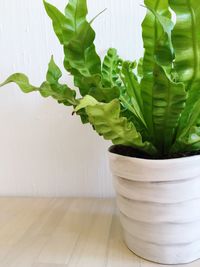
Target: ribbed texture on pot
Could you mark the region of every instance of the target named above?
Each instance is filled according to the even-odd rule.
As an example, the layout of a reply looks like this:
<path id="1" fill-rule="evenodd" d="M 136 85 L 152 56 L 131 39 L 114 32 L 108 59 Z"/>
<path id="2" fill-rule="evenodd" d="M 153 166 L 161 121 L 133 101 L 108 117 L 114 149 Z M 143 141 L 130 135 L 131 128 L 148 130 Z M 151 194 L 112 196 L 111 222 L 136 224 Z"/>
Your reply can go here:
<path id="1" fill-rule="evenodd" d="M 138 255 L 151 261 L 164 264 L 181 264 L 191 262 L 200 258 L 200 156 L 179 159 L 167 160 L 146 160 L 127 157 L 109 153 L 110 163 L 114 178 L 114 183 L 117 193 L 117 202 L 120 213 L 120 218 L 124 233 L 124 238 L 127 245 L 130 249 Z"/>

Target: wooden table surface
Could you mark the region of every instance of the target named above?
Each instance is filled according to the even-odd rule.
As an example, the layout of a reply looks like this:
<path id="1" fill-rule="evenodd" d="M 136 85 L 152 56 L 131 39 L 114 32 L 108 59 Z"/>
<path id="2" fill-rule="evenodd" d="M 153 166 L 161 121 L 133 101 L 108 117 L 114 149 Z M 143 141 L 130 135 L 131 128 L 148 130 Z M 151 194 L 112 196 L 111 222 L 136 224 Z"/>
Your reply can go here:
<path id="1" fill-rule="evenodd" d="M 0 198 L 0 267 L 157 267 L 162 265 L 150 263 L 139 258 L 129 251 L 122 241 L 121 231 L 114 200 L 108 199 L 103 200 L 97 199 L 79 199 L 29 198 Z M 200 260 L 185 266 L 192 267 L 200 267 Z"/>

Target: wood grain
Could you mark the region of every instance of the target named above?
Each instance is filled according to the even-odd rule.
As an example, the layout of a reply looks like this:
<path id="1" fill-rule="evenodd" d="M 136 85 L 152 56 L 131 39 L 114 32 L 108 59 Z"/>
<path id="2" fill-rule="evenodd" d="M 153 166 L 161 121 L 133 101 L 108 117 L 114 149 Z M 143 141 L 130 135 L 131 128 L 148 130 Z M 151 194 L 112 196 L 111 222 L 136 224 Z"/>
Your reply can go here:
<path id="1" fill-rule="evenodd" d="M 158 265 L 142 260 L 131 252 L 125 245 L 122 239 L 121 229 L 115 205 L 115 201 L 111 199 L 103 199 L 61 198 L 58 199 L 50 198 L 43 199 L 39 198 L 0 198 L 0 266 L 5 267 L 105 267 L 158 267 L 163 265 Z M 189 267 L 199 267 L 200 260 L 187 266 Z"/>

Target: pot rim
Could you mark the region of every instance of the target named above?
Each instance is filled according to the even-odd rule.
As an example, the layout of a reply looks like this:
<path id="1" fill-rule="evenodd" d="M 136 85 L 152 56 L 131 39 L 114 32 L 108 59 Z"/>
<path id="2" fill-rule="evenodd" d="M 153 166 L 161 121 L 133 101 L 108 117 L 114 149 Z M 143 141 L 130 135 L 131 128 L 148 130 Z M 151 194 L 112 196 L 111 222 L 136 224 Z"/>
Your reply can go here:
<path id="1" fill-rule="evenodd" d="M 119 157 L 131 159 L 135 161 L 142 162 L 142 161 L 145 162 L 145 161 L 151 163 L 156 163 L 154 162 L 161 163 L 175 163 L 186 162 L 196 160 L 200 160 L 200 155 L 194 155 L 183 157 L 176 158 L 162 159 L 153 159 L 143 158 L 127 156 L 115 153 L 110 150 L 116 146 L 117 145 L 111 145 L 108 149 L 108 154 L 110 155 L 114 155 Z"/>

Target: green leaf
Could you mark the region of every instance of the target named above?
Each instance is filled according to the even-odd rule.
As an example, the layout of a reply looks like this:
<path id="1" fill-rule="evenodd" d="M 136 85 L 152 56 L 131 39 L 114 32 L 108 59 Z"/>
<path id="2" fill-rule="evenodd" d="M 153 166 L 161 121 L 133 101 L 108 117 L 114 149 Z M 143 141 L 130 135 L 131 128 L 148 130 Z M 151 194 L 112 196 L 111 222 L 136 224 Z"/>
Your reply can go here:
<path id="1" fill-rule="evenodd" d="M 74 81 L 75 86 L 79 88 L 81 95 L 84 96 L 88 94 L 92 88 L 99 88 L 97 87 L 101 86 L 101 76 L 100 74 L 96 74 L 89 77 L 85 77 L 80 75 L 75 76 Z"/>
<path id="2" fill-rule="evenodd" d="M 196 120 L 198 120 L 199 113 L 200 112 L 196 112 L 196 108 L 198 110 L 198 104 L 200 96 L 200 88 L 193 87 L 193 89 L 188 92 L 187 99 L 184 111 L 182 112 L 177 133 L 177 139 L 181 136 L 179 135 L 184 135 L 184 133 L 185 129 L 189 126 L 191 127 L 191 117 L 195 115 L 196 116 Z M 192 123 L 193 124 L 194 124 L 194 120 Z"/>
<path id="3" fill-rule="evenodd" d="M 170 155 L 171 155 L 179 153 L 187 153 L 187 152 L 191 153 L 200 150 L 200 127 L 198 126 L 192 126 L 187 133 L 187 135 L 183 136 L 182 137 L 177 139 L 175 143 L 172 147 L 170 151 Z"/>
<path id="4" fill-rule="evenodd" d="M 17 84 L 24 93 L 29 93 L 35 91 L 39 91 L 40 93 L 43 97 L 47 97 L 51 96 L 59 102 L 65 105 L 75 105 L 77 104 L 77 100 L 75 99 L 76 93 L 75 91 L 70 89 L 67 85 L 63 85 L 59 83 L 59 80 L 62 75 L 61 71 L 55 63 L 52 56 L 49 66 L 47 74 L 47 81 L 44 82 L 40 87 L 36 87 L 30 84 L 28 79 L 27 76 L 21 73 L 17 73 L 12 75 L 3 83 L 0 86 L 2 86 L 13 82 Z"/>
<path id="5" fill-rule="evenodd" d="M 62 76 L 62 73 L 58 66 L 56 64 L 54 60 L 53 56 L 52 56 L 48 66 L 48 70 L 46 76 L 46 80 L 51 84 L 57 84 L 59 80 Z"/>
<path id="6" fill-rule="evenodd" d="M 38 89 L 37 87 L 33 86 L 29 83 L 29 80 L 27 76 L 21 73 L 16 73 L 12 75 L 11 75 L 6 81 L 1 84 L 0 83 L 0 87 L 1 87 L 7 84 L 12 83 L 16 83 L 24 93 L 29 93 L 35 91 L 39 90 Z"/>
<path id="7" fill-rule="evenodd" d="M 121 91 L 120 98 L 121 103 L 124 110 L 123 112 L 127 110 L 131 112 L 133 116 L 131 120 L 134 124 L 135 125 L 137 130 L 142 132 L 144 137 L 148 136 L 147 131 L 147 126 L 142 113 L 142 105 L 141 90 L 140 85 L 133 71 L 136 67 L 136 62 L 123 61 L 122 65 L 121 74 L 121 78 L 123 82 L 124 87 Z"/>
<path id="8" fill-rule="evenodd" d="M 90 96 L 88 100 L 88 106 L 84 101 L 84 106 L 90 122 L 94 127 L 97 132 L 101 135 L 107 140 L 111 140 L 114 144 L 118 144 L 130 146 L 137 148 L 139 148 L 144 151 L 150 154 L 156 154 L 156 150 L 153 145 L 148 142 L 143 142 L 140 133 L 137 132 L 135 126 L 131 123 L 126 120 L 128 119 L 124 117 L 120 117 L 120 104 L 118 100 L 114 100 L 111 102 L 106 104 L 104 103 L 97 103 L 95 106 L 95 100 L 91 102 Z"/>
<path id="9" fill-rule="evenodd" d="M 100 74 L 101 72 L 101 62 L 99 57 L 96 52 L 94 44 L 95 34 L 89 23 L 85 22 L 85 23 L 82 27 L 78 29 L 77 35 L 69 42 L 69 44 L 64 47 L 65 59 L 64 64 L 66 69 L 71 72 L 71 68 L 73 74 L 73 69 L 78 70 L 76 71 L 82 75 L 82 76 L 89 77 L 96 74 Z"/>
<path id="10" fill-rule="evenodd" d="M 122 75 L 122 79 L 126 89 L 127 95 L 131 98 L 129 99 L 135 100 L 133 107 L 134 105 L 134 107 L 137 111 L 139 117 L 143 120 L 143 116 L 141 112 L 143 107 L 143 103 L 141 95 L 141 90 L 140 85 L 135 74 L 133 72 L 133 68 L 134 70 L 136 66 L 136 62 L 124 61 L 122 64 L 122 69 L 121 73 Z"/>
<path id="11" fill-rule="evenodd" d="M 196 150 L 196 147 L 199 147 L 200 142 L 199 138 L 200 126 L 200 98 L 199 100 L 200 94 L 200 89 L 196 90 L 196 88 L 193 88 L 193 90 L 189 91 L 189 95 L 188 97 L 187 104 L 181 118 L 176 138 L 176 141 L 172 148 L 172 151 L 184 151 L 182 152 Z"/>
<path id="12" fill-rule="evenodd" d="M 153 118 L 152 116 L 153 112 L 153 107 L 154 85 L 154 70 L 157 64 L 155 60 L 155 52 L 158 47 L 158 42 L 163 34 L 163 28 L 162 26 L 156 17 L 152 12 L 148 10 L 145 18 L 142 25 L 144 47 L 145 51 L 143 61 L 143 77 L 141 82 L 141 86 L 143 102 L 143 112 L 149 131 L 151 137 L 154 138 L 154 133 Z M 171 16 L 169 11 L 168 0 L 145 0 L 144 2 L 147 7 L 154 10 L 158 15 L 162 15 L 169 18 Z"/>
<path id="13" fill-rule="evenodd" d="M 91 80 L 95 80 L 95 85 L 99 82 L 100 82 L 99 77 L 101 74 L 101 62 L 99 57 L 96 52 L 94 44 L 95 33 L 90 24 L 86 18 L 88 12 L 86 0 L 70 0 L 65 10 L 65 16 L 53 6 L 45 2 L 47 13 L 52 20 L 56 34 L 64 47 L 64 55 L 65 53 L 64 65 L 67 71 L 69 71 L 74 77 L 75 85 L 79 87 L 80 91 L 83 96 L 87 94 L 91 88 Z M 97 87 L 100 85 L 98 83 Z"/>
<path id="14" fill-rule="evenodd" d="M 64 30 L 66 34 L 68 36 L 73 36 L 73 31 L 69 26 L 68 28 L 69 23 L 64 15 L 54 6 L 50 4 L 45 1 L 43 1 L 46 11 L 49 17 L 52 19 L 53 25 L 54 30 L 61 44 L 64 44 Z"/>
<path id="15" fill-rule="evenodd" d="M 128 121 L 129 122 L 133 123 L 138 133 L 139 132 L 141 135 L 143 140 L 150 141 L 149 135 L 148 132 L 146 125 L 143 124 L 139 118 L 135 116 L 135 115 L 127 106 L 125 102 L 121 103 L 121 111 L 120 116 L 122 117 L 126 117 Z"/>
<path id="16" fill-rule="evenodd" d="M 88 117 L 86 113 L 85 109 L 82 109 L 76 112 L 76 114 L 80 116 L 81 120 L 82 123 L 85 124 L 89 123 Z"/>
<path id="17" fill-rule="evenodd" d="M 144 0 L 147 9 L 147 13 L 142 25 L 144 45 L 144 57 L 137 63 L 120 59 L 115 48 L 109 49 L 102 63 L 94 45 L 95 33 L 92 27 L 92 23 L 97 16 L 91 21 L 87 22 L 87 0 L 68 0 L 64 15 L 55 7 L 44 0 L 44 5 L 48 15 L 52 21 L 54 30 L 64 50 L 64 67 L 74 78 L 74 83 L 84 98 L 76 99 L 76 92 L 60 81 L 62 74 L 52 57 L 48 69 L 45 82 L 39 87 L 32 86 L 24 74 L 18 73 L 11 75 L 1 86 L 14 81 L 25 93 L 37 91 L 44 97 L 52 97 L 60 103 L 73 106 L 76 114 L 80 116 L 83 123 L 90 122 L 95 130 L 107 140 L 111 140 L 115 144 L 119 144 L 133 147 L 154 156 L 165 156 L 185 152 L 200 151 L 200 36 L 199 32 L 200 24 L 200 9 L 198 1 L 194 0 Z M 171 8 L 177 16 L 175 27 L 171 18 Z"/>
<path id="18" fill-rule="evenodd" d="M 182 151 L 191 149 L 191 151 L 199 147 L 198 137 L 199 129 L 198 122 L 199 124 L 199 103 L 200 91 L 199 87 L 200 77 L 200 37 L 199 33 L 200 21 L 200 10 L 198 1 L 190 0 L 175 0 L 169 1 L 171 7 L 176 14 L 176 24 L 174 29 L 172 33 L 172 40 L 175 52 L 175 67 L 180 79 L 185 85 L 188 92 L 188 96 L 185 108 L 182 114 L 178 130 L 176 141 L 173 150 L 178 150 Z"/>
<path id="19" fill-rule="evenodd" d="M 155 132 L 155 137 L 157 146 L 161 152 L 161 154 L 167 155 L 175 138 L 176 134 L 176 130 L 179 122 L 180 116 L 185 106 L 186 94 L 185 87 L 183 83 L 176 83 L 169 79 L 165 72 L 162 68 L 158 66 L 157 70 L 155 70 L 156 80 L 155 78 L 154 84 L 153 107 L 153 120 Z"/>
<path id="20" fill-rule="evenodd" d="M 174 54 L 171 35 L 174 27 L 174 23 L 171 20 L 171 19 L 165 16 L 161 15 L 156 11 L 150 7 L 148 7 L 149 9 L 155 17 L 159 26 L 161 31 L 161 35 L 159 39 L 156 41 L 155 50 L 155 59 L 156 57 L 155 63 L 159 63 L 157 64 L 166 68 L 165 69 L 169 71 L 170 73 L 173 63 L 172 65 L 174 58 Z"/>
<path id="21" fill-rule="evenodd" d="M 74 106 L 78 103 L 77 102 L 75 98 L 75 91 L 71 90 L 67 85 L 60 85 L 54 86 L 56 85 L 51 85 L 47 82 L 44 82 L 41 86 L 39 90 L 41 95 L 46 98 L 47 97 L 51 97 L 58 101 L 58 103 L 63 104 L 67 106 Z"/>
<path id="22" fill-rule="evenodd" d="M 65 10 L 65 16 L 67 19 L 68 27 L 70 27 L 70 28 L 74 34 L 73 38 L 81 26 L 81 25 L 85 24 L 86 18 L 88 12 L 87 8 L 87 4 L 86 0 L 69 0 L 69 2 L 66 7 Z M 68 42 L 72 39 L 71 36 L 67 36 L 67 34 L 65 31 L 66 39 L 68 38 Z"/>
<path id="23" fill-rule="evenodd" d="M 119 98 L 120 96 L 120 92 L 119 88 L 115 86 L 115 87 L 110 88 L 98 87 L 91 88 L 88 93 L 100 102 L 103 102 L 108 103 L 114 99 Z"/>
<path id="24" fill-rule="evenodd" d="M 137 65 L 137 74 L 139 79 L 140 77 L 140 81 L 142 77 L 143 79 L 143 58 L 140 58 Z"/>
<path id="25" fill-rule="evenodd" d="M 82 109 L 84 109 L 88 106 L 94 106 L 99 103 L 98 102 L 96 99 L 89 95 L 86 95 L 85 97 L 80 100 L 78 105 L 76 106 L 75 111 L 76 112 L 77 112 Z"/>
<path id="26" fill-rule="evenodd" d="M 117 50 L 113 48 L 110 48 L 107 53 L 104 59 L 102 67 L 102 82 L 105 87 L 110 87 L 121 86 L 120 76 L 119 74 L 120 70 L 119 66 L 121 62 L 121 60 L 118 55 L 117 52 Z"/>
<path id="27" fill-rule="evenodd" d="M 60 79 L 62 75 L 61 71 L 54 61 L 53 57 L 52 55 L 51 61 L 50 61 L 46 77 L 47 81 L 42 84 L 39 90 L 42 96 L 44 97 L 48 97 L 50 96 L 57 100 L 58 102 L 68 106 L 77 104 L 77 100 L 75 99 L 76 95 L 75 91 L 71 89 L 65 84 L 64 85 L 59 83 L 59 79 Z"/>
<path id="28" fill-rule="evenodd" d="M 174 29 L 172 33 L 172 39 L 173 45 L 175 52 L 175 67 L 177 72 L 179 76 L 180 81 L 183 81 L 186 85 L 186 91 L 191 90 L 200 80 L 200 36 L 199 32 L 200 24 L 200 12 L 199 1 L 193 0 L 169 0 L 170 6 L 176 14 L 176 24 Z"/>
<path id="29" fill-rule="evenodd" d="M 75 86 L 79 87 L 80 92 L 82 96 L 84 96 L 88 94 L 92 96 L 101 102 L 109 102 L 114 99 L 117 98 L 119 98 L 120 92 L 118 87 L 106 88 L 102 86 L 101 80 L 101 76 L 98 74 L 86 78 L 82 76 L 83 77 L 76 77 L 75 80 Z"/>
<path id="30" fill-rule="evenodd" d="M 90 94 L 100 101 L 107 102 L 111 101 L 115 98 L 119 97 L 119 89 L 115 86 L 111 86 L 103 87 L 101 81 L 101 62 L 99 57 L 96 52 L 94 44 L 95 33 L 90 24 L 86 19 L 87 13 L 87 9 L 86 0 L 70 0 L 65 10 L 65 23 L 60 23 L 61 31 L 62 31 L 65 56 L 64 64 L 66 69 L 74 76 L 74 83 L 80 90 L 81 95 L 84 96 Z M 55 14 L 55 8 L 48 4 L 48 13 L 53 21 L 54 25 L 57 21 L 57 17 L 50 15 L 54 12 Z M 71 30 L 69 33 L 69 29 Z"/>
<path id="31" fill-rule="evenodd" d="M 145 38 L 146 38 L 147 30 L 145 22 L 143 25 L 144 37 L 144 43 L 145 41 L 153 47 L 152 55 L 155 59 L 151 59 L 153 63 L 151 67 L 152 67 L 153 72 L 145 72 L 149 66 L 146 66 L 147 62 L 144 61 L 143 65 L 144 77 L 142 82 L 144 105 L 144 113 L 149 108 L 149 115 L 146 117 L 149 128 L 150 127 L 154 141 L 161 154 L 167 154 L 176 136 L 176 132 L 182 111 L 184 110 L 186 99 L 186 91 L 183 83 L 178 82 L 174 79 L 176 71 L 173 66 L 174 54 L 171 39 L 171 33 L 173 29 L 173 24 L 169 18 L 161 14 L 149 5 L 148 7 L 155 18 L 154 25 L 155 33 L 151 42 Z M 147 50 L 147 59 L 150 59 L 148 52 Z M 150 104 L 146 108 L 147 102 Z M 146 86 L 152 86 L 149 88 Z M 151 15 L 147 15 L 147 17 Z"/>

